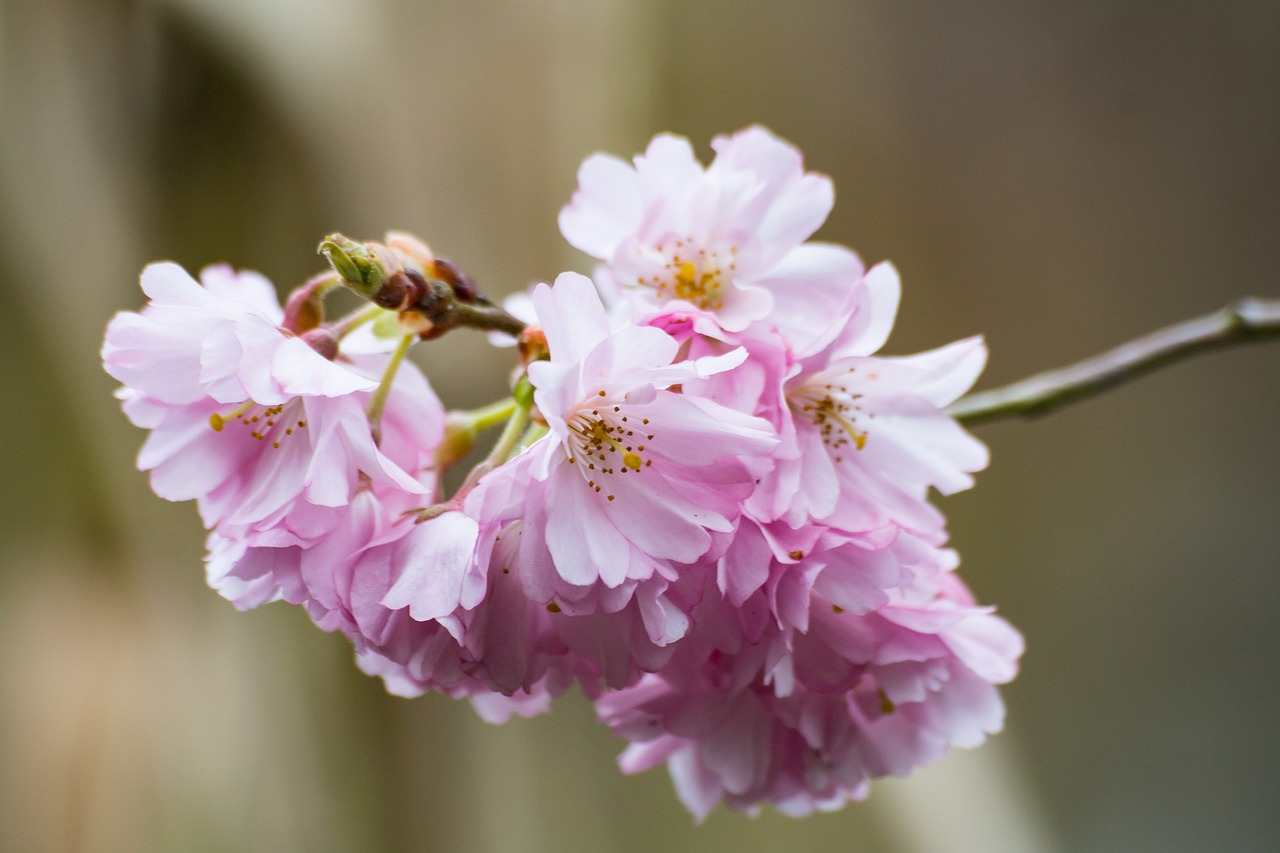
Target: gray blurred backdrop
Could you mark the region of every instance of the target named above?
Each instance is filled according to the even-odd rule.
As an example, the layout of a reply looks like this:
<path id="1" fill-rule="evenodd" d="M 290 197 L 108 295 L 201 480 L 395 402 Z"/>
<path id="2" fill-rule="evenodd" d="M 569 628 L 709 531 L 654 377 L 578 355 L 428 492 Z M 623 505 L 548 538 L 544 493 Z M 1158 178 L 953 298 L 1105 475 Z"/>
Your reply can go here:
<path id="1" fill-rule="evenodd" d="M 891 352 L 910 352 L 983 331 L 993 349 L 986 387 L 1063 363 L 1246 294 L 1280 295 L 1280 5 L 1272 2 L 872 2 L 724 0 L 1 0 L 0 10 L 0 449 L 0 849 L 18 851 L 940 851 L 1275 850 L 1280 843 L 1280 618 L 1280 343 L 1204 357 L 1042 420 L 980 427 L 994 460 L 974 491 L 944 501 L 969 583 L 1026 633 L 1029 649 L 1020 679 L 1007 689 L 1007 732 L 912 778 L 877 784 L 868 803 L 802 821 L 721 811 L 695 828 L 660 771 L 628 779 L 613 768 L 617 744 L 573 695 L 548 717 L 493 728 L 447 699 L 396 700 L 354 668 L 348 646 L 284 604 L 242 615 L 204 586 L 196 509 L 155 499 L 132 463 L 143 436 L 120 415 L 96 356 L 107 317 L 142 304 L 136 273 L 153 258 L 254 267 L 288 288 L 320 268 L 313 246 L 330 229 L 371 238 L 392 227 L 416 231 L 497 295 L 588 263 L 560 240 L 554 216 L 574 188 L 576 163 L 596 149 L 631 155 L 664 129 L 688 135 L 706 156 L 710 136 L 759 121 L 797 144 L 838 186 L 836 211 L 819 235 L 900 266 L 906 293 Z M 507 356 L 462 333 L 417 353 L 447 402 L 471 407 L 501 396 Z"/>

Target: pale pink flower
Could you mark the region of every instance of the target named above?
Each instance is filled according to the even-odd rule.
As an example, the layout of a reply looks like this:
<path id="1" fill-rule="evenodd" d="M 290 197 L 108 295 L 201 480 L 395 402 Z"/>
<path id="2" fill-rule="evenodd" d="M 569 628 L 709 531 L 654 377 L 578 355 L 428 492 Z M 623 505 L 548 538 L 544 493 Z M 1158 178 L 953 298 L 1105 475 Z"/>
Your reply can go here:
<path id="1" fill-rule="evenodd" d="M 594 694 L 601 684 L 616 688 L 633 682 L 640 674 L 662 667 L 691 623 L 687 612 L 699 598 L 706 569 L 699 564 L 672 566 L 665 574 L 627 579 L 614 588 L 601 583 L 577 585 L 564 581 L 552 556 L 545 531 L 551 511 L 536 500 L 520 503 L 520 496 L 529 494 L 530 480 L 507 475 L 518 473 L 520 466 L 508 464 L 487 475 L 466 502 L 467 511 L 483 518 L 491 514 L 507 518 L 493 542 L 487 562 L 491 584 L 484 604 L 476 609 L 477 619 L 467 625 L 467 645 L 483 658 L 497 685 L 511 685 L 511 677 L 499 674 L 548 665 L 574 673 L 587 693 Z M 521 658 L 533 648 L 544 657 L 572 654 L 573 660 L 529 663 Z"/>
<path id="2" fill-rule="evenodd" d="M 762 519 L 783 519 L 795 528 L 815 521 L 847 531 L 870 531 L 894 523 L 942 542 L 944 519 L 926 500 L 929 486 L 946 495 L 973 485 L 970 473 L 986 467 L 987 449 L 954 421 L 944 408 L 972 386 L 985 363 L 986 349 L 980 337 L 963 340 L 930 352 L 900 357 L 873 356 L 887 338 L 898 303 L 899 281 L 893 266 L 883 262 L 870 270 L 859 284 L 852 307 L 833 336 L 797 358 L 784 385 L 786 416 L 778 426 L 785 445 L 776 455 L 779 464 L 751 501 L 752 512 Z"/>
<path id="3" fill-rule="evenodd" d="M 569 272 L 558 277 L 555 287 L 540 286 L 533 296 L 551 357 L 528 368 L 538 409 L 551 431 L 512 463 L 527 485 L 519 497 L 528 513 L 523 535 L 543 538 L 559 577 L 567 584 L 586 588 L 598 583 L 609 588 L 663 574 L 674 578 L 672 565 L 699 560 L 712 547 L 711 532 L 731 532 L 742 499 L 749 495 L 758 466 L 777 441 L 767 423 L 703 399 L 669 390 L 674 386 L 734 368 L 745 353 L 679 362 L 677 341 L 657 329 L 630 325 L 612 332 L 591 281 Z"/>
<path id="4" fill-rule="evenodd" d="M 625 324 L 613 331 L 590 280 L 567 272 L 552 287 L 540 286 L 532 297 L 551 357 L 528 368 L 538 412 L 550 431 L 510 462 L 485 475 L 465 500 L 465 512 L 484 529 L 502 528 L 502 565 L 528 601 L 551 613 L 555 634 L 607 683 L 617 687 L 662 664 L 688 628 L 688 600 L 675 587 L 726 544 L 756 477 L 771 464 L 766 456 L 777 441 L 767 423 L 672 388 L 735 367 L 742 354 L 677 362 L 679 344 L 661 330 Z M 390 602 L 424 606 L 416 579 L 408 579 Z"/>
<path id="5" fill-rule="evenodd" d="M 731 544 L 717 562 L 717 589 L 724 601 L 719 607 L 763 609 L 779 629 L 805 631 L 808 627 L 808 611 L 811 594 L 818 590 L 848 612 L 865 613 L 888 603 L 888 591 L 906 585 L 914 575 L 915 561 L 906 549 L 909 539 L 892 526 L 860 534 L 843 534 L 814 524 L 794 529 L 781 522 L 763 524 L 745 515 Z M 747 603 L 756 595 L 762 602 L 753 606 Z"/>
<path id="6" fill-rule="evenodd" d="M 486 558 L 477 556 L 476 525 L 456 510 L 416 525 L 406 494 L 389 491 L 380 496 L 369 490 L 360 492 L 325 537 L 310 545 L 252 546 L 211 533 L 207 568 L 210 584 L 244 610 L 278 599 L 304 607 L 320 629 L 342 632 L 353 642 L 361 669 L 384 679 L 390 692 L 410 697 L 434 690 L 469 698 L 487 720 L 538 712 L 571 683 L 577 663 L 566 645 L 550 631 L 550 613 L 526 600 L 517 580 L 501 571 L 489 572 Z M 595 670 L 584 670 L 593 681 Z"/>
<path id="7" fill-rule="evenodd" d="M 666 668 L 595 701 L 603 721 L 632 744 L 619 760 L 625 772 L 636 772 L 666 761 L 681 800 L 700 820 L 721 800 L 736 809 L 753 811 L 766 802 L 793 816 L 833 808 L 866 795 L 871 778 L 902 774 L 941 757 L 950 746 L 974 747 L 1002 727 L 1004 709 L 995 686 L 1014 677 L 1023 640 L 1006 622 L 975 606 L 967 590 L 948 570 L 954 558 L 912 539 L 885 546 L 877 560 L 887 557 L 900 564 L 895 572 L 850 554 L 827 556 L 825 565 L 798 564 L 775 575 L 808 590 L 801 614 L 793 613 L 788 627 L 769 626 L 755 634 L 702 630 L 731 618 L 759 622 L 746 608 L 729 609 L 718 619 L 702 619 L 712 600 L 696 608 L 699 635 L 686 638 Z M 888 581 L 880 606 L 866 594 L 876 583 Z M 794 605 L 774 606 L 779 615 Z M 851 586 L 850 574 L 864 576 Z"/>
<path id="8" fill-rule="evenodd" d="M 864 268 L 856 255 L 845 247 L 805 242 L 828 216 L 834 197 L 830 178 L 804 171 L 801 153 L 761 127 L 750 127 L 732 136 L 714 139 L 715 161 L 705 169 L 697 160 L 687 139 L 658 135 L 633 165 L 602 153 L 588 158 L 579 170 L 579 187 L 560 215 L 561 232 L 571 244 L 603 262 L 597 277 L 603 287 L 637 303 L 643 310 L 700 309 L 711 313 L 726 331 L 740 331 L 756 321 L 778 328 L 790 339 L 803 342 L 818 332 L 839 312 Z"/>
<path id="9" fill-rule="evenodd" d="M 541 601 L 529 600 L 520 581 L 513 552 L 520 537 L 510 526 L 502 531 L 479 525 L 461 510 L 451 510 L 431 520 L 411 526 L 407 534 L 389 546 L 371 549 L 355 569 L 360 579 L 357 600 L 370 616 L 360 624 L 359 660 L 362 668 L 386 678 L 389 691 L 412 696 L 431 690 L 469 697 L 485 719 L 537 712 L 580 676 L 590 685 L 599 677 L 596 667 L 578 658 L 553 627 L 554 616 Z"/>
<path id="10" fill-rule="evenodd" d="M 363 481 L 422 495 L 427 489 L 413 476 L 427 464 L 443 430 L 443 409 L 423 377 L 412 365 L 402 365 L 384 415 L 382 447 L 375 444 L 364 409 L 387 357 L 375 355 L 329 360 L 280 326 L 282 311 L 268 282 L 257 275 L 215 266 L 202 273 L 203 287 L 173 263 L 149 265 L 141 279 L 150 302 L 140 313 L 121 312 L 109 324 L 102 354 L 107 371 L 126 385 L 118 393 L 127 416 L 137 425 L 152 431 L 139 455 L 138 468 L 150 471 L 153 490 L 171 500 L 196 499 L 206 525 L 230 536 L 251 538 L 260 543 L 319 537 L 334 521 L 334 510 L 349 504 Z"/>

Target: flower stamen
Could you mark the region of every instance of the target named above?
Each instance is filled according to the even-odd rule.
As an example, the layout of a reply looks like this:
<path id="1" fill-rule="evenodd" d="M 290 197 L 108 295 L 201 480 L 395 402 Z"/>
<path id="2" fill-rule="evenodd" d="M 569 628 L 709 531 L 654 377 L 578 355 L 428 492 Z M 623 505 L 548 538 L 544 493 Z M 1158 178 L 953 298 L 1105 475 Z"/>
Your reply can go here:
<path id="1" fill-rule="evenodd" d="M 857 402 L 863 395 L 859 393 L 853 393 L 841 386 L 828 384 L 819 388 L 807 384 L 794 394 L 793 409 L 798 402 L 800 412 L 818 427 L 824 444 L 835 452 L 850 444 L 860 452 L 866 445 L 869 433 L 854 426 L 863 408 Z M 840 456 L 835 456 L 837 462 L 843 461 Z"/>
<path id="2" fill-rule="evenodd" d="M 649 277 L 639 276 L 635 283 L 640 286 L 652 286 L 663 299 L 674 298 L 689 302 L 705 310 L 718 310 L 724 307 L 725 290 L 736 269 L 737 246 L 730 246 L 725 252 L 715 248 L 698 250 L 692 255 L 693 238 L 678 240 L 669 254 L 667 244 L 658 244 L 657 251 L 661 257 L 662 270 Z"/>
<path id="3" fill-rule="evenodd" d="M 248 400 L 236 409 L 224 415 L 215 412 L 210 415 L 209 419 L 211 428 L 216 432 L 221 432 L 225 424 L 238 418 L 255 405 L 254 400 Z"/>
<path id="4" fill-rule="evenodd" d="M 306 420 L 293 420 L 291 415 L 284 418 L 280 417 L 294 401 L 289 401 L 284 404 L 262 407 L 253 400 L 249 400 L 227 414 L 214 413 L 209 416 L 210 427 L 216 432 L 222 432 L 226 425 L 238 422 L 243 426 L 250 428 L 249 436 L 258 441 L 264 441 L 271 435 L 273 449 L 279 449 L 283 439 L 306 427 Z"/>
<path id="5" fill-rule="evenodd" d="M 621 415 L 621 407 L 614 406 L 611 411 L 602 412 L 600 408 L 579 411 L 566 422 L 571 435 L 566 449 L 569 461 L 581 468 L 590 488 L 601 492 L 601 485 L 596 481 L 600 474 L 619 474 L 634 473 L 652 464 L 642 456 L 645 446 L 628 443 L 634 432 L 623 423 L 627 418 Z M 612 454 L 618 454 L 622 463 L 615 468 L 610 463 Z"/>

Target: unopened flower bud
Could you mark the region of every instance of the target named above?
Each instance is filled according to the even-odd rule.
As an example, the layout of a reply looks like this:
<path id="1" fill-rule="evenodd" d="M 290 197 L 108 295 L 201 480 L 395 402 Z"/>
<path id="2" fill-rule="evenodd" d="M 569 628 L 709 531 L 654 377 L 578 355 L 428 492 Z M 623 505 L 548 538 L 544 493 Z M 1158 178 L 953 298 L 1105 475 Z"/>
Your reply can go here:
<path id="1" fill-rule="evenodd" d="M 518 348 L 522 365 L 527 366 L 535 361 L 549 359 L 549 351 L 545 333 L 541 325 L 533 322 L 525 326 L 518 339 Z"/>
<path id="2" fill-rule="evenodd" d="M 318 253 L 323 254 L 348 287 L 366 299 L 373 299 L 386 280 L 388 271 L 384 269 L 385 261 L 365 245 L 349 239 L 343 235 L 335 233 L 328 236 L 318 247 Z"/>
<path id="3" fill-rule="evenodd" d="M 475 302 L 481 297 L 474 281 L 452 262 L 446 259 L 440 258 L 435 261 L 435 267 L 438 277 L 450 285 L 457 297 L 461 300 L 470 303 Z"/>
<path id="4" fill-rule="evenodd" d="M 444 434 L 440 444 L 435 451 L 435 462 L 437 471 L 447 470 L 467 455 L 474 445 L 477 435 L 477 431 L 473 419 L 460 412 L 449 412 L 446 417 Z"/>
<path id="5" fill-rule="evenodd" d="M 380 307 L 389 310 L 398 310 L 404 306 L 405 298 L 409 288 L 409 281 L 405 271 L 399 271 L 388 278 L 384 284 L 373 297 L 372 301 Z"/>
<path id="6" fill-rule="evenodd" d="M 320 326 L 324 320 L 324 310 L 323 299 L 325 292 L 338 284 L 331 273 L 325 273 L 314 277 L 296 289 L 289 295 L 285 308 L 282 326 L 297 335 Z"/>
<path id="7" fill-rule="evenodd" d="M 391 275 L 373 300 L 377 305 L 388 310 L 399 311 L 416 305 L 428 290 L 426 279 L 415 269 L 405 268 Z"/>
<path id="8" fill-rule="evenodd" d="M 414 235 L 401 231 L 388 231 L 385 242 L 388 247 L 398 253 L 410 262 L 407 266 L 417 265 L 425 272 L 430 272 L 436 264 L 436 257 L 428 245 Z"/>
<path id="9" fill-rule="evenodd" d="M 332 361 L 337 357 L 339 350 L 339 341 L 337 337 L 331 330 L 323 328 L 314 328 L 307 331 L 299 337 L 319 354 L 328 360 Z"/>

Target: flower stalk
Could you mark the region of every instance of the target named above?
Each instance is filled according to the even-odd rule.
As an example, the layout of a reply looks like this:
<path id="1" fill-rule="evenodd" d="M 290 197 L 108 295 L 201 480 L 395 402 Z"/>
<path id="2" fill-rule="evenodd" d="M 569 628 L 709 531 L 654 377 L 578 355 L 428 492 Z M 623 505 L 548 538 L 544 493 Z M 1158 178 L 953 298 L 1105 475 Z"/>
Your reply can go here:
<path id="1" fill-rule="evenodd" d="M 331 325 L 329 329 L 339 341 L 364 324 L 375 320 L 385 312 L 376 305 L 369 305 L 362 309 L 354 311 Z"/>
<path id="2" fill-rule="evenodd" d="M 508 461 L 519 446 L 520 439 L 528 423 L 531 410 L 533 406 L 533 387 L 526 377 L 521 377 L 518 381 L 512 395 L 514 407 L 506 422 L 503 431 L 491 452 L 483 464 L 495 467 Z"/>
<path id="3" fill-rule="evenodd" d="M 417 514 L 417 520 L 421 522 L 436 517 L 441 511 L 440 507 L 456 506 L 478 484 L 482 477 L 508 461 L 518 450 L 533 407 L 533 387 L 527 378 L 522 376 L 516 384 L 506 416 L 506 420 L 502 433 L 486 458 L 472 469 L 456 493 L 447 501 L 442 504 L 421 510 Z M 486 419 L 497 416 L 499 404 L 495 404 L 494 411 L 485 413 Z"/>
<path id="4" fill-rule="evenodd" d="M 509 397 L 491 404 L 469 411 L 453 413 L 458 417 L 465 420 L 468 429 L 475 432 L 480 432 L 504 422 L 516 411 L 518 405 L 514 397 Z"/>
<path id="5" fill-rule="evenodd" d="M 282 326 L 297 335 L 319 327 L 324 321 L 323 299 L 326 292 L 342 283 L 340 277 L 330 270 L 314 276 L 291 293 L 285 306 Z"/>
<path id="6" fill-rule="evenodd" d="M 471 450 L 479 433 L 506 421 L 515 413 L 517 406 L 514 397 L 510 397 L 480 408 L 468 411 L 450 411 L 447 416 L 444 436 L 434 455 L 436 471 L 442 473 L 464 458 Z"/>
<path id="7" fill-rule="evenodd" d="M 400 341 L 393 353 L 385 369 L 382 377 L 370 400 L 367 410 L 368 417 L 375 444 L 381 444 L 381 418 L 396 375 L 414 339 L 413 335 L 404 335 Z"/>

